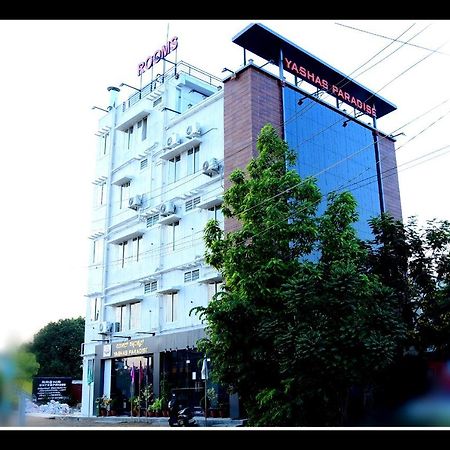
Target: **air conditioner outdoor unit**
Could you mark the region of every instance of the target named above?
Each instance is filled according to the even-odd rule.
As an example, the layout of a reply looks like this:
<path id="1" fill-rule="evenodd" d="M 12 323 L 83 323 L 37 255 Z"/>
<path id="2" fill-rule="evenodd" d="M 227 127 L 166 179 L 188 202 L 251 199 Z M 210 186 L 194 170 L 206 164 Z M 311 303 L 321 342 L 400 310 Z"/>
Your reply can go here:
<path id="1" fill-rule="evenodd" d="M 176 208 L 175 204 L 171 201 L 168 201 L 168 202 L 163 203 L 160 207 L 159 211 L 161 216 L 168 216 L 176 213 Z"/>
<path id="2" fill-rule="evenodd" d="M 136 210 L 140 207 L 142 206 L 142 195 L 137 195 L 135 196 L 130 198 L 128 207 L 131 209 Z"/>
<path id="3" fill-rule="evenodd" d="M 201 135 L 201 131 L 200 127 L 198 123 L 194 123 L 196 124 L 191 124 L 187 126 L 185 134 L 187 138 L 191 138 L 200 136 Z"/>
<path id="4" fill-rule="evenodd" d="M 166 147 L 168 148 L 172 148 L 180 144 L 181 142 L 178 134 L 177 133 L 173 133 L 167 138 L 166 143 Z"/>
<path id="5" fill-rule="evenodd" d="M 114 332 L 120 332 L 121 325 L 120 322 L 115 322 L 111 325 L 113 325 L 112 330 Z"/>
<path id="6" fill-rule="evenodd" d="M 104 322 L 100 322 L 99 327 L 99 333 L 103 334 L 110 333 L 112 330 L 112 323 L 107 321 L 102 321 Z"/>
<path id="7" fill-rule="evenodd" d="M 219 173 L 220 169 L 219 161 L 215 158 L 213 158 L 208 161 L 204 162 L 202 167 L 203 171 L 203 174 L 205 174 L 209 176 L 212 176 Z"/>

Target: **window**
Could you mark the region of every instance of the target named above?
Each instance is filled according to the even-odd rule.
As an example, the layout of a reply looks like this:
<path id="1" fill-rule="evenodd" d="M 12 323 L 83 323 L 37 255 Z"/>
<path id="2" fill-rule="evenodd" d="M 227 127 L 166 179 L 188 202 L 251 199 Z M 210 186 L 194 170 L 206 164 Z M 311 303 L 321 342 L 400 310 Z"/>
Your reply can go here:
<path id="1" fill-rule="evenodd" d="M 150 282 L 146 282 L 144 285 L 144 294 L 148 294 L 157 290 L 157 281 L 152 281 Z"/>
<path id="2" fill-rule="evenodd" d="M 99 264 L 102 262 L 103 258 L 103 246 L 104 240 L 102 239 L 96 239 L 98 240 L 93 240 L 92 245 L 92 263 L 95 264 Z"/>
<path id="3" fill-rule="evenodd" d="M 90 320 L 93 321 L 98 321 L 99 319 L 100 311 L 101 299 L 96 297 L 90 299 Z"/>
<path id="4" fill-rule="evenodd" d="M 199 162 L 200 154 L 199 156 L 200 148 L 199 146 L 197 146 L 192 149 L 188 150 L 187 154 L 188 174 L 189 175 L 194 173 L 198 171 L 199 169 Z"/>
<path id="5" fill-rule="evenodd" d="M 140 170 L 142 170 L 148 167 L 148 160 L 147 158 L 140 161 Z"/>
<path id="6" fill-rule="evenodd" d="M 177 228 L 179 225 L 179 221 L 173 223 L 168 225 L 167 229 L 168 237 L 168 246 L 167 244 L 168 249 L 174 251 L 176 246 L 176 238 Z"/>
<path id="7" fill-rule="evenodd" d="M 184 280 L 185 284 L 187 282 L 194 281 L 199 279 L 199 269 L 196 269 L 196 270 L 185 272 L 184 276 Z"/>
<path id="8" fill-rule="evenodd" d="M 116 307 L 116 322 L 120 323 L 120 331 L 133 330 L 140 328 L 141 324 L 140 323 L 141 309 L 140 302 L 132 302 L 134 303 L 129 303 Z"/>
<path id="9" fill-rule="evenodd" d="M 109 133 L 106 133 L 103 137 L 103 155 L 105 155 L 107 154 L 108 144 L 109 137 Z"/>
<path id="10" fill-rule="evenodd" d="M 185 211 L 187 212 L 193 209 L 199 204 L 200 204 L 200 197 L 196 197 L 194 198 L 189 200 L 185 202 Z"/>
<path id="11" fill-rule="evenodd" d="M 104 204 L 105 198 L 105 183 L 104 185 L 103 183 L 96 186 L 97 192 L 97 206 L 101 206 Z"/>
<path id="12" fill-rule="evenodd" d="M 145 117 L 142 121 L 142 129 L 141 140 L 144 141 L 147 137 L 147 117 Z"/>
<path id="13" fill-rule="evenodd" d="M 122 331 L 125 329 L 126 321 L 126 311 L 127 305 L 123 305 L 116 307 L 116 322 L 119 322 L 120 324 L 120 330 L 118 331 Z"/>
<path id="14" fill-rule="evenodd" d="M 120 186 L 121 189 L 120 194 L 120 207 L 121 209 L 128 206 L 128 202 L 130 197 L 130 181 L 128 181 Z"/>
<path id="15" fill-rule="evenodd" d="M 126 241 L 124 242 L 119 244 L 120 250 L 120 254 L 121 266 L 122 268 L 125 266 L 126 256 L 127 258 L 126 251 L 128 242 Z"/>
<path id="16" fill-rule="evenodd" d="M 212 283 L 208 283 L 208 303 L 212 299 L 214 295 L 222 290 L 223 283 L 221 282 L 216 282 Z"/>
<path id="17" fill-rule="evenodd" d="M 129 316 L 129 329 L 132 330 L 138 329 L 140 326 L 141 306 L 140 302 L 136 302 L 134 303 L 130 303 L 129 305 L 130 309 Z"/>
<path id="18" fill-rule="evenodd" d="M 168 161 L 169 165 L 168 174 L 168 183 L 172 183 L 177 181 L 180 177 L 180 164 L 181 156 L 179 155 L 169 160 Z"/>
<path id="19" fill-rule="evenodd" d="M 129 149 L 132 147 L 133 141 L 133 130 L 134 126 L 132 126 L 125 131 L 125 132 L 127 135 L 127 144 L 126 148 Z"/>
<path id="20" fill-rule="evenodd" d="M 221 211 L 221 205 L 216 205 L 208 209 L 208 211 L 213 213 L 212 216 L 214 219 L 215 220 L 219 220 L 219 222 L 222 218 L 222 214 L 220 213 L 218 214 L 219 211 Z"/>
<path id="21" fill-rule="evenodd" d="M 159 219 L 159 214 L 157 214 L 147 217 L 147 227 L 150 227 L 158 223 Z"/>
<path id="22" fill-rule="evenodd" d="M 131 249 L 131 255 L 130 253 L 131 260 L 139 261 L 140 243 L 142 239 L 142 236 L 138 236 L 138 237 L 132 239 L 131 244 L 132 245 L 130 251 Z"/>
<path id="23" fill-rule="evenodd" d="M 165 321 L 168 322 L 175 322 L 178 318 L 178 293 L 172 293 L 164 296 L 165 302 Z"/>

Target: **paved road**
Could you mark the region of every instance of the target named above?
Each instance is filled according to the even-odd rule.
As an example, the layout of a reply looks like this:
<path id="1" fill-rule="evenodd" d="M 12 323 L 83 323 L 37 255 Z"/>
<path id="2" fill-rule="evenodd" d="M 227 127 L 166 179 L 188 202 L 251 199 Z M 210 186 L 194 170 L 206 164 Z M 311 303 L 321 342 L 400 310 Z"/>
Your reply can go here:
<path id="1" fill-rule="evenodd" d="M 162 421 L 150 423 L 142 422 L 119 421 L 117 420 L 113 422 L 102 418 L 96 418 L 98 417 L 87 419 L 85 418 L 78 420 L 74 418 L 63 418 L 57 417 L 53 418 L 32 416 L 27 415 L 25 425 L 27 427 L 102 427 L 168 427 L 167 419 L 164 424 Z"/>
<path id="2" fill-rule="evenodd" d="M 66 416 L 42 415 L 26 414 L 24 427 L 34 427 L 38 428 L 45 427 L 49 428 L 60 427 L 64 427 L 68 428 L 77 427 L 138 427 L 142 428 L 155 427 L 165 427 L 169 428 L 168 423 L 168 418 L 150 418 L 108 417 L 94 417 L 90 418 L 84 417 Z M 241 425 L 241 420 L 235 420 L 215 418 L 209 418 L 207 421 L 207 427 L 235 427 Z M 10 417 L 9 426 L 17 427 L 18 421 L 14 417 Z M 200 417 L 196 418 L 199 427 L 205 427 L 204 418 Z"/>

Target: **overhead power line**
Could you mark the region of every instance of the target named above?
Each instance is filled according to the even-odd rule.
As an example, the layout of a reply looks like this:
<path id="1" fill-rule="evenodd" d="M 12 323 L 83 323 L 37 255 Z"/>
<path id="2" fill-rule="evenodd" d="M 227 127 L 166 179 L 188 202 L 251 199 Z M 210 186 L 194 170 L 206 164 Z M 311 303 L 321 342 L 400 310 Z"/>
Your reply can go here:
<path id="1" fill-rule="evenodd" d="M 390 37 L 383 35 L 354 27 L 340 23 L 336 22 L 334 24 L 344 27 L 375 36 L 391 40 L 395 40 L 395 38 Z M 432 52 L 435 52 L 435 50 L 416 44 L 412 44 L 408 42 L 401 41 L 397 41 L 401 43 L 405 43 L 408 45 L 425 50 Z M 436 52 L 442 54 L 449 56 L 450 56 L 450 54 L 445 52 L 439 51 Z"/>

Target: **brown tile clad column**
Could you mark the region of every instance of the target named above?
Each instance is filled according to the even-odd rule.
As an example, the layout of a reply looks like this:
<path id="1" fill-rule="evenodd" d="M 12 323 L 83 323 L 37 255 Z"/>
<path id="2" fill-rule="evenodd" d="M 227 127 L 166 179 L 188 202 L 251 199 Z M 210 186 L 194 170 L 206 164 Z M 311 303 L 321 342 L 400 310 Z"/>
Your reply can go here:
<path id="1" fill-rule="evenodd" d="M 396 158 L 394 142 L 387 138 L 385 139 L 379 139 L 378 145 L 379 149 L 381 174 L 385 210 L 393 215 L 394 218 L 401 220 L 402 216 L 399 185 Z"/>
<path id="2" fill-rule="evenodd" d="M 224 84 L 224 160 L 225 190 L 230 186 L 229 176 L 235 168 L 245 168 L 248 163 L 256 154 L 256 140 L 261 129 L 265 124 L 270 123 L 280 130 L 280 136 L 283 137 L 282 122 L 282 98 L 280 81 L 272 75 L 266 73 L 253 65 L 249 65 L 236 74 L 236 78 L 229 78 Z M 239 223 L 233 219 L 225 219 L 225 231 L 233 231 L 239 227 Z"/>

